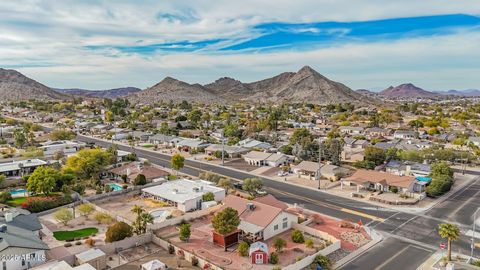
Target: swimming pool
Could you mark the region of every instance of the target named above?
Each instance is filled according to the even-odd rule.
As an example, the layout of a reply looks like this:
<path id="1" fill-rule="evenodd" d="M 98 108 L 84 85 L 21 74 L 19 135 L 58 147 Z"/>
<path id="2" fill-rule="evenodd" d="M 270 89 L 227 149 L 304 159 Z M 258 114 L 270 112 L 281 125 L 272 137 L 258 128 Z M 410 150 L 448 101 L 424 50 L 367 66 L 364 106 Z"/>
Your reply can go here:
<path id="1" fill-rule="evenodd" d="M 27 195 L 28 191 L 25 189 L 16 189 L 18 190 L 13 190 L 9 192 L 12 196 L 18 195 L 22 195 L 23 196 Z"/>
<path id="2" fill-rule="evenodd" d="M 429 177 L 423 177 L 419 176 L 415 178 L 419 181 L 426 182 L 430 182 L 432 179 Z"/>
<path id="3" fill-rule="evenodd" d="M 115 191 L 123 190 L 123 187 L 115 183 L 109 183 L 111 184 L 107 184 Z"/>
<path id="4" fill-rule="evenodd" d="M 169 210 L 162 210 L 158 209 L 160 210 L 154 210 L 149 213 L 154 217 L 155 220 L 161 221 L 165 219 L 170 215 L 171 211 Z"/>

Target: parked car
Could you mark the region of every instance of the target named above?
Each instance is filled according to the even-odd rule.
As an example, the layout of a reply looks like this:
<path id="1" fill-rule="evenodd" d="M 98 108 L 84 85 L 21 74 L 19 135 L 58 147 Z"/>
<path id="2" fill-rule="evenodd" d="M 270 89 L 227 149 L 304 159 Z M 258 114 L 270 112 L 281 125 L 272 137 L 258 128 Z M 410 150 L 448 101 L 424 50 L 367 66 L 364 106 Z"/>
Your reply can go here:
<path id="1" fill-rule="evenodd" d="M 284 171 L 280 171 L 277 173 L 277 176 L 283 177 L 281 176 L 287 176 L 288 174 L 289 173 Z"/>
<path id="2" fill-rule="evenodd" d="M 266 191 L 262 189 L 258 189 L 257 191 L 256 189 L 256 193 L 259 195 L 263 196 L 268 194 L 267 191 Z"/>
<path id="3" fill-rule="evenodd" d="M 234 188 L 242 190 L 243 188 L 243 184 L 239 182 L 237 182 L 233 184 L 233 186 Z"/>

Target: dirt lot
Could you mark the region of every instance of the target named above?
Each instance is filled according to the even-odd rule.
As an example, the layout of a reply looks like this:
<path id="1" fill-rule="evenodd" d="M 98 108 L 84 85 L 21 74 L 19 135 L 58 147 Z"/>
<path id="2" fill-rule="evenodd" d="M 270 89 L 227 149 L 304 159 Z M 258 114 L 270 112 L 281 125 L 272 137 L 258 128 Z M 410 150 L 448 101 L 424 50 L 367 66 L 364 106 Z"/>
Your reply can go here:
<path id="1" fill-rule="evenodd" d="M 225 166 L 231 167 L 237 169 L 247 171 L 252 171 L 259 168 L 258 166 L 254 166 L 247 163 L 242 159 L 237 159 L 226 162 L 225 161 Z"/>

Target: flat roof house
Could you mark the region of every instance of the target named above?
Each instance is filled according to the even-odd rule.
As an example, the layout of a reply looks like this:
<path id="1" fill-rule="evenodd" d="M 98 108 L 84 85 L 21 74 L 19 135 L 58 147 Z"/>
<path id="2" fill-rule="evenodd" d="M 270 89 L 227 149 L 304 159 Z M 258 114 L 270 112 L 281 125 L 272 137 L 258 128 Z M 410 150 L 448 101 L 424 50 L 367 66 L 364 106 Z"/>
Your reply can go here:
<path id="1" fill-rule="evenodd" d="M 236 210 L 239 214 L 241 222 L 238 228 L 241 232 L 240 237 L 248 240 L 251 242 L 255 242 L 269 239 L 291 228 L 293 223 L 298 221 L 297 216 L 284 210 L 288 208 L 286 204 L 269 195 L 253 200 L 249 200 L 229 194 L 225 199 L 224 208 L 230 207 Z"/>
<path id="2" fill-rule="evenodd" d="M 193 139 L 185 139 L 180 141 L 176 144 L 176 147 L 180 148 L 184 148 L 184 149 L 189 151 L 192 150 L 197 150 L 199 151 L 204 149 L 210 145 L 211 144 L 205 141 Z"/>
<path id="3" fill-rule="evenodd" d="M 38 148 L 42 149 L 45 157 L 49 157 L 53 156 L 58 153 L 63 153 L 61 154 L 68 155 L 73 154 L 80 150 L 82 148 L 86 146 L 86 144 L 82 142 L 64 140 L 62 141 L 50 141 L 45 143 L 41 146 Z"/>
<path id="4" fill-rule="evenodd" d="M 195 211 L 193 210 L 201 209 L 203 200 L 202 196 L 207 193 L 210 192 L 214 194 L 214 200 L 219 202 L 225 199 L 225 191 L 223 188 L 217 187 L 206 181 L 200 180 L 196 181 L 184 179 L 171 181 L 155 186 L 142 189 L 142 196 L 146 198 L 151 198 L 155 200 L 166 202 L 176 207 L 183 212 Z"/>
<path id="5" fill-rule="evenodd" d="M 270 143 L 258 141 L 258 140 L 248 138 L 238 142 L 237 145 L 245 148 L 252 149 L 254 148 L 259 149 L 263 149 L 267 150 L 273 147 L 272 146 Z"/>
<path id="6" fill-rule="evenodd" d="M 46 161 L 38 159 L 29 159 L 27 160 L 15 161 L 3 163 L 0 163 L 0 173 L 5 175 L 7 177 L 20 177 L 24 175 L 31 174 L 37 167 L 46 165 L 48 164 Z"/>
<path id="7" fill-rule="evenodd" d="M 293 172 L 299 176 L 306 176 L 310 179 L 316 179 L 318 171 L 319 166 L 318 162 L 303 161 L 292 168 Z M 321 171 L 320 169 L 321 176 L 329 179 L 336 180 L 336 176 L 340 174 L 347 174 L 350 170 L 335 165 L 329 164 L 322 164 Z"/>
<path id="8" fill-rule="evenodd" d="M 230 157 L 239 157 L 243 154 L 247 153 L 249 150 L 245 148 L 237 146 L 232 146 L 226 145 L 222 146 L 221 144 L 212 144 L 205 148 L 205 153 L 208 155 L 213 155 L 215 152 L 224 150 L 228 155 Z"/>
<path id="9" fill-rule="evenodd" d="M 396 130 L 394 133 L 393 137 L 396 139 L 414 139 L 418 137 L 418 133 L 414 131 L 406 130 Z"/>

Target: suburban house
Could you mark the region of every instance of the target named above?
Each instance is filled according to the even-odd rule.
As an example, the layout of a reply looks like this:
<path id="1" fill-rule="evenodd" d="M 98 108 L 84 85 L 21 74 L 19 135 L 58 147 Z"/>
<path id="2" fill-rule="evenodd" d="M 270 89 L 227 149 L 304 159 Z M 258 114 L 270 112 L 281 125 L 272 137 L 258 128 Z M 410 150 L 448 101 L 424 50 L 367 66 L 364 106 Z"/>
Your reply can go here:
<path id="1" fill-rule="evenodd" d="M 369 143 L 367 140 L 361 140 L 350 138 L 345 138 L 344 141 L 344 146 L 342 147 L 349 149 L 363 149 L 370 144 Z"/>
<path id="2" fill-rule="evenodd" d="M 405 176 L 395 175 L 385 172 L 369 170 L 359 169 L 351 176 L 343 179 L 341 182 L 342 189 L 344 185 L 357 187 L 357 193 L 360 189 L 373 190 L 387 192 L 393 191 L 395 188 L 400 193 L 402 193 L 423 199 L 425 196 L 425 190 L 427 182 L 418 180 L 412 176 Z"/>
<path id="3" fill-rule="evenodd" d="M 245 161 L 246 162 L 251 165 L 256 166 L 265 166 L 276 167 L 288 164 L 294 160 L 294 156 L 290 156 L 280 153 L 271 153 L 256 151 L 250 151 L 250 152 L 244 155 L 243 157 Z"/>
<path id="4" fill-rule="evenodd" d="M 176 146 L 178 142 L 182 141 L 184 139 L 175 136 L 160 134 L 156 134 L 150 137 L 149 138 L 149 142 L 153 144 L 164 145 L 162 146 L 172 147 Z"/>
<path id="5" fill-rule="evenodd" d="M 212 144 L 205 148 L 205 154 L 209 155 L 213 155 L 215 152 L 224 150 L 226 154 L 230 157 L 237 158 L 242 156 L 240 155 L 247 153 L 249 150 L 245 148 L 237 146 L 233 146 L 217 144 Z"/>
<path id="6" fill-rule="evenodd" d="M 241 222 L 238 228 L 240 231 L 240 237 L 251 243 L 269 239 L 291 228 L 293 223 L 297 223 L 298 219 L 296 215 L 286 211 L 288 207 L 285 203 L 279 201 L 271 195 L 257 198 L 254 200 L 249 200 L 233 195 L 228 195 L 225 199 L 224 204 L 224 208 L 230 207 L 236 210 L 239 214 Z"/>
<path id="7" fill-rule="evenodd" d="M 270 143 L 258 141 L 258 140 L 248 138 L 238 142 L 237 145 L 244 148 L 251 149 L 262 149 L 267 150 L 273 147 L 272 146 Z"/>
<path id="8" fill-rule="evenodd" d="M 202 203 L 203 201 L 202 196 L 207 193 L 210 192 L 214 194 L 214 201 L 219 202 L 225 199 L 225 191 L 223 188 L 217 187 L 206 181 L 198 180 L 196 181 L 184 179 L 179 179 L 181 180 L 169 181 L 159 185 L 142 189 L 142 196 L 145 198 L 151 198 L 155 200 L 166 202 L 176 207 L 180 210 L 186 212 L 197 210 L 202 208 Z"/>
<path id="9" fill-rule="evenodd" d="M 303 161 L 292 168 L 293 173 L 297 174 L 299 178 L 300 177 L 307 177 L 308 179 L 315 180 L 317 176 L 319 166 L 318 162 Z M 337 176 L 345 175 L 348 174 L 349 170 L 335 165 L 329 164 L 322 164 L 320 172 L 322 177 L 332 180 L 337 180 Z"/>
<path id="10" fill-rule="evenodd" d="M 397 175 L 402 175 L 420 177 L 427 177 L 430 173 L 430 165 L 426 164 L 411 162 L 404 162 L 396 160 L 390 160 L 385 166 L 385 170 L 390 173 Z"/>
<path id="11" fill-rule="evenodd" d="M 7 177 L 22 177 L 23 175 L 27 175 L 33 173 L 33 172 L 37 167 L 41 166 L 48 165 L 48 162 L 38 159 L 29 159 L 27 160 L 15 161 L 3 163 L 0 163 L 0 173 L 5 175 Z"/>
<path id="12" fill-rule="evenodd" d="M 50 141 L 46 142 L 41 146 L 38 148 L 42 149 L 45 157 L 51 157 L 58 153 L 62 154 L 67 156 L 75 153 L 86 146 L 86 144 L 82 142 L 81 142 L 65 140 L 63 141 Z"/>
<path id="13" fill-rule="evenodd" d="M 394 133 L 393 137 L 396 139 L 414 139 L 418 137 L 418 133 L 414 131 L 406 130 L 396 130 Z"/>
<path id="14" fill-rule="evenodd" d="M 363 134 L 364 130 L 364 128 L 362 127 L 344 126 L 340 126 L 342 127 L 339 127 L 339 132 L 343 134 L 354 135 L 359 135 Z"/>
<path id="15" fill-rule="evenodd" d="M 137 176 L 141 174 L 145 176 L 148 183 L 155 179 L 168 177 L 169 173 L 155 166 L 151 165 L 146 165 L 140 161 L 136 161 L 111 169 L 107 173 L 108 177 L 113 180 L 119 181 L 123 180 L 121 175 L 126 175 L 128 182 L 133 182 Z"/>
<path id="16" fill-rule="evenodd" d="M 374 127 L 370 128 L 367 128 L 365 131 L 365 135 L 366 135 L 372 138 L 377 137 L 385 137 L 390 135 L 391 134 L 391 130 L 378 127 Z"/>
<path id="17" fill-rule="evenodd" d="M 42 264 L 46 261 L 46 257 L 45 252 L 50 248 L 40 239 L 39 232 L 42 227 L 36 215 L 31 214 L 27 211 L 20 209 L 2 209 L 0 216 L 0 255 L 2 258 L 6 258 L 10 255 L 15 254 L 20 258 L 16 260 L 1 260 L 1 269 L 9 270 L 24 269 L 32 268 L 37 265 Z"/>
<path id="18" fill-rule="evenodd" d="M 211 144 L 207 142 L 202 140 L 192 139 L 183 139 L 176 144 L 176 147 L 181 149 L 184 151 L 192 151 L 190 150 L 197 151 L 202 151 Z"/>

